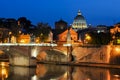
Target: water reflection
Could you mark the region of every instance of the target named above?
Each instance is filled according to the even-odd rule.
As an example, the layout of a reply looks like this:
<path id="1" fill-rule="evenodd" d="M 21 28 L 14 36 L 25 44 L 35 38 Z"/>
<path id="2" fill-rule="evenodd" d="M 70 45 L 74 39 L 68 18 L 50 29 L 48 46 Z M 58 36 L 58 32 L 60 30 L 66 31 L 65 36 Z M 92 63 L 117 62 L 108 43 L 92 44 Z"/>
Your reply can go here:
<path id="1" fill-rule="evenodd" d="M 13 66 L 15 67 L 10 66 L 9 69 L 10 67 L 10 71 L 8 72 L 10 72 L 8 77 L 7 80 L 32 80 L 32 76 L 36 75 L 35 74 L 35 68 L 21 67 Z"/>
<path id="2" fill-rule="evenodd" d="M 109 73 L 108 71 L 110 70 L 107 69 L 94 68 L 84 67 L 76 67 L 73 75 L 74 79 L 72 80 L 109 80 L 109 75 L 108 77 Z"/>
<path id="3" fill-rule="evenodd" d="M 58 80 L 61 76 L 65 76 L 64 75 L 67 71 L 67 67 L 65 66 L 54 65 L 42 64 L 38 64 L 36 69 L 36 73 L 37 77 L 41 80 Z"/>
<path id="4" fill-rule="evenodd" d="M 43 64 L 39 64 L 36 69 L 37 80 L 120 80 L 120 69 L 108 69 L 100 68 L 86 67 L 82 67 L 78 66 L 80 67 L 67 66 L 53 65 Z"/>
<path id="5" fill-rule="evenodd" d="M 111 80 L 120 80 L 120 69 L 111 69 L 110 72 L 111 76 L 110 77 Z"/>
<path id="6" fill-rule="evenodd" d="M 23 67 L 18 67 L 4 66 L 6 65 L 2 66 L 1 64 L 0 69 L 1 71 L 0 76 L 0 80 L 120 80 L 120 69 L 110 69 L 98 68 L 88 67 L 84 67 L 76 66 L 78 67 L 70 66 L 66 66 L 54 65 L 42 64 L 38 64 L 37 66 L 33 68 Z"/>
<path id="7" fill-rule="evenodd" d="M 1 62 L 0 65 L 0 80 L 6 80 L 8 77 L 9 68 L 7 63 L 5 62 Z"/>

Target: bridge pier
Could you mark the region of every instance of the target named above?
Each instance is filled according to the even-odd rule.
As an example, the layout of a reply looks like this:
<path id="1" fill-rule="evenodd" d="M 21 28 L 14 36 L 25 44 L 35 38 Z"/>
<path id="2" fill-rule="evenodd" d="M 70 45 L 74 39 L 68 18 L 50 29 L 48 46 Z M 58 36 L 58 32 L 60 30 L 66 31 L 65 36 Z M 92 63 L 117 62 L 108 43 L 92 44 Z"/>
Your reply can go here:
<path id="1" fill-rule="evenodd" d="M 72 46 L 67 46 L 67 56 L 68 62 L 71 62 L 72 60 Z"/>
<path id="2" fill-rule="evenodd" d="M 36 63 L 36 58 L 31 57 L 31 54 L 32 50 L 31 52 L 32 48 L 31 46 L 24 47 L 22 46 L 23 47 L 19 46 L 15 46 L 17 47 L 10 47 L 9 52 L 10 56 L 9 57 L 9 64 L 13 66 L 20 66 L 29 67 L 36 66 L 37 62 Z"/>

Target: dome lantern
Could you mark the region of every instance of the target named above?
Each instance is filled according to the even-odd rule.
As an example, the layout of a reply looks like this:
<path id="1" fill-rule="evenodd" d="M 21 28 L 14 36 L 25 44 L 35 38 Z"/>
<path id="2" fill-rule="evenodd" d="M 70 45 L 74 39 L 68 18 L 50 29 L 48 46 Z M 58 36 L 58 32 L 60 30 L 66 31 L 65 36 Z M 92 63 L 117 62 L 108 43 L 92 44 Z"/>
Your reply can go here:
<path id="1" fill-rule="evenodd" d="M 78 14 L 78 15 L 82 15 L 79 9 Z"/>

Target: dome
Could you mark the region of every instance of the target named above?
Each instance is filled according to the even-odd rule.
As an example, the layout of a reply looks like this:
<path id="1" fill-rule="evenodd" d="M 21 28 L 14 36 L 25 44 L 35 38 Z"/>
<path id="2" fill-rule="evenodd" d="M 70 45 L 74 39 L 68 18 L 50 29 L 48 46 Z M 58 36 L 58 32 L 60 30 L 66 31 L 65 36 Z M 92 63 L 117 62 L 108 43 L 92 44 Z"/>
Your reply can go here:
<path id="1" fill-rule="evenodd" d="M 75 22 L 79 22 L 82 23 L 86 22 L 84 18 L 85 17 L 81 15 L 77 15 L 74 20 Z"/>
<path id="2" fill-rule="evenodd" d="M 82 29 L 88 28 L 87 27 L 86 20 L 85 19 L 83 15 L 82 17 L 82 13 L 81 15 L 80 11 L 79 9 L 78 14 L 74 19 L 72 26 L 72 28 L 77 30 Z"/>

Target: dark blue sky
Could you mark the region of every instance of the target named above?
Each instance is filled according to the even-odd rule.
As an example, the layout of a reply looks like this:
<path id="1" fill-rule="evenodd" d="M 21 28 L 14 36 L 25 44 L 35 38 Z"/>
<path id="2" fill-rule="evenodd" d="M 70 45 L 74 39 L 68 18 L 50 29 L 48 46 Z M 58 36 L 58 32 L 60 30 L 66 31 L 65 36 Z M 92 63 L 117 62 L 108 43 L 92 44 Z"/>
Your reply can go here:
<path id="1" fill-rule="evenodd" d="M 69 23 L 67 24 L 72 24 L 73 21 L 75 16 L 76 16 L 79 9 L 86 19 L 88 24 L 96 25 L 99 24 L 112 25 L 118 22 L 120 22 L 120 0 L 1 0 L 0 3 L 0 17 L 9 18 L 16 18 L 16 19 L 20 17 L 27 17 L 30 21 L 31 19 L 32 23 L 36 25 L 38 22 L 42 22 L 49 23 L 50 25 L 54 27 L 54 22 L 57 21 L 61 19 L 62 19 Z"/>

